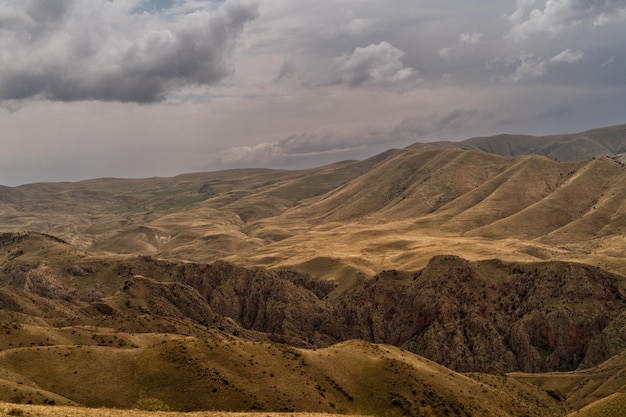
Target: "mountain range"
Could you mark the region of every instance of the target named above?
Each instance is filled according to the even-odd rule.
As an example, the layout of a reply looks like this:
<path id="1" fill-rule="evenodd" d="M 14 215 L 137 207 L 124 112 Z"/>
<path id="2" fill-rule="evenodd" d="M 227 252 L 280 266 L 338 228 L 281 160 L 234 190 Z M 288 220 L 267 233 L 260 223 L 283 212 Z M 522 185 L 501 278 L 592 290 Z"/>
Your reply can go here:
<path id="1" fill-rule="evenodd" d="M 158 397 L 176 410 L 289 411 L 399 415 L 565 415 L 572 410 L 592 415 L 621 406 L 625 400 L 626 302 L 626 168 L 620 160 L 626 148 L 626 124 L 575 134 L 540 137 L 507 135 L 463 141 L 420 144 L 388 151 L 363 161 L 348 161 L 306 170 L 245 169 L 145 179 L 98 179 L 73 183 L 40 183 L 0 189 L 0 329 L 0 401 L 129 407 L 144 397 Z M 184 393 L 172 388 L 183 384 L 189 387 Z M 111 363 L 116 372 L 102 372 Z"/>

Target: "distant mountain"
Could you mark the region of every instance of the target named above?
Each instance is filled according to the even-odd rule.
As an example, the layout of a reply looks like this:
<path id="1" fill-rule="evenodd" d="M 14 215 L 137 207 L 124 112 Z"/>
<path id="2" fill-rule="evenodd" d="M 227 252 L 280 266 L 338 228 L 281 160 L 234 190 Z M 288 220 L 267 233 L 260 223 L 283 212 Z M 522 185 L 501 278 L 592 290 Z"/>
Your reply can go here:
<path id="1" fill-rule="evenodd" d="M 551 259 L 589 263 L 626 275 L 623 253 L 626 249 L 626 166 L 606 156 L 568 163 L 537 155 L 503 156 L 477 150 L 419 148 L 389 151 L 364 161 L 349 161 L 307 170 L 291 171 L 256 169 L 187 174 L 171 178 L 154 178 L 142 180 L 102 179 L 71 183 L 45 183 L 0 188 L 0 225 L 5 232 L 35 231 L 58 236 L 83 250 L 146 255 L 174 259 L 211 262 L 222 259 L 242 266 L 297 270 L 321 279 L 331 279 L 349 286 L 361 274 L 372 276 L 384 269 L 419 270 L 434 256 L 452 253 L 471 260 L 498 258 L 511 261 L 533 261 Z"/>
<path id="2" fill-rule="evenodd" d="M 468 150 L 480 150 L 505 156 L 528 155 L 532 154 L 548 156 L 563 161 L 575 161 L 587 159 L 598 156 L 609 156 L 626 163 L 626 124 L 595 129 L 579 133 L 544 136 L 537 136 L 504 134 L 487 137 L 477 137 L 458 142 L 436 142 L 424 144 L 420 143 L 411 146 L 408 148 L 438 148 L 455 147 Z"/>

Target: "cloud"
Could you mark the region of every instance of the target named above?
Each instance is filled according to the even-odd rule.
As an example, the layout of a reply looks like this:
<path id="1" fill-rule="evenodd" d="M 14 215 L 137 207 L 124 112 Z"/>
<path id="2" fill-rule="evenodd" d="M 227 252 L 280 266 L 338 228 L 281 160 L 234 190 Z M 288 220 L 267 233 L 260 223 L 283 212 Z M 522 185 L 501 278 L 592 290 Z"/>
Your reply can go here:
<path id="1" fill-rule="evenodd" d="M 290 78 L 294 75 L 295 71 L 293 63 L 288 61 L 285 61 L 281 67 L 277 75 L 272 81 L 272 83 L 278 83 L 284 79 L 286 79 Z"/>
<path id="2" fill-rule="evenodd" d="M 444 48 L 440 48 L 437 52 L 440 58 L 444 59 L 448 57 L 450 53 L 451 49 L 450 47 L 442 47 Z"/>
<path id="3" fill-rule="evenodd" d="M 593 22 L 593 26 L 601 26 L 608 23 L 610 18 L 606 17 L 603 13 L 595 18 Z"/>
<path id="4" fill-rule="evenodd" d="M 552 63 L 576 63 L 581 61 L 584 57 L 584 53 L 581 51 L 574 51 L 570 49 L 567 49 L 551 58 L 550 61 Z"/>
<path id="5" fill-rule="evenodd" d="M 405 118 L 390 129 L 372 129 L 349 133 L 341 133 L 329 131 L 294 135 L 272 142 L 266 142 L 254 145 L 233 147 L 222 152 L 218 164 L 224 166 L 287 166 L 291 165 L 289 161 L 311 161 L 310 165 L 318 165 L 320 159 L 327 155 L 335 157 L 342 154 L 349 155 L 359 151 L 371 155 L 375 152 L 395 146 L 405 146 L 421 140 L 441 139 L 447 134 L 456 133 L 471 125 L 481 116 L 480 112 L 458 109 L 442 116 L 419 117 L 419 116 Z"/>
<path id="6" fill-rule="evenodd" d="M 446 59 L 450 57 L 452 53 L 455 53 L 460 50 L 460 48 L 473 46 L 478 44 L 481 42 L 484 35 L 479 32 L 466 32 L 459 35 L 459 41 L 458 46 L 452 47 L 443 47 L 437 50 L 437 53 L 441 59 Z"/>
<path id="7" fill-rule="evenodd" d="M 289 161 L 310 159 L 314 160 L 327 155 L 334 155 L 351 152 L 366 147 L 369 141 L 365 138 L 367 134 L 363 136 L 341 135 L 331 132 L 324 133 L 312 133 L 293 135 L 274 142 L 265 142 L 253 145 L 232 147 L 222 152 L 217 163 L 222 166 L 265 166 L 290 165 Z"/>
<path id="8" fill-rule="evenodd" d="M 483 34 L 478 32 L 473 32 L 471 33 L 463 33 L 459 36 L 459 40 L 462 46 L 463 45 L 474 45 L 478 44 L 482 40 Z"/>
<path id="9" fill-rule="evenodd" d="M 381 22 L 381 18 L 370 18 L 354 17 L 347 21 L 340 27 L 340 31 L 345 34 L 354 37 L 358 37 L 363 35 L 374 30 L 379 26 Z"/>
<path id="10" fill-rule="evenodd" d="M 626 0 L 546 0 L 543 8 L 535 6 L 535 0 L 518 0 L 516 9 L 509 17 L 511 27 L 508 37 L 518 41 L 526 39 L 536 34 L 546 33 L 555 34 L 589 19 L 595 25 L 606 23 L 605 15 L 621 11 L 626 8 Z"/>
<path id="11" fill-rule="evenodd" d="M 368 85 L 386 86 L 395 84 L 417 78 L 418 71 L 412 68 L 404 66 L 402 59 L 405 54 L 404 52 L 388 43 L 383 41 L 378 44 L 374 44 L 364 47 L 357 47 L 352 53 L 337 57 L 333 60 L 333 64 L 340 74 L 342 82 L 351 86 Z"/>
<path id="12" fill-rule="evenodd" d="M 167 94 L 180 88 L 196 85 L 213 85 L 231 75 L 233 70 L 230 58 L 244 25 L 258 16 L 258 5 L 227 1 L 215 8 L 210 2 L 193 2 L 194 8 L 184 11 L 192 2 L 179 2 L 180 14 L 173 9 L 167 13 L 139 12 L 137 8 L 146 2 L 134 0 L 124 2 L 90 1 L 13 0 L 0 9 L 1 32 L 8 32 L 10 36 L 0 36 L 0 100 L 17 100 L 31 98 L 41 98 L 54 101 L 76 101 L 89 100 L 131 102 L 151 102 L 163 100 Z"/>
<path id="13" fill-rule="evenodd" d="M 517 66 L 514 72 L 502 78 L 502 81 L 509 83 L 518 83 L 529 80 L 542 77 L 548 69 L 548 63 L 543 59 L 534 54 L 522 52 L 516 57 L 510 60 L 517 62 Z"/>
<path id="14" fill-rule="evenodd" d="M 515 71 L 505 76 L 498 78 L 503 82 L 515 84 L 543 77 L 550 69 L 552 65 L 561 64 L 572 64 L 580 62 L 584 59 L 584 52 L 577 50 L 567 49 L 547 59 L 545 59 L 533 53 L 522 52 L 515 56 L 509 57 L 501 61 L 508 67 L 516 65 Z M 491 62 L 489 66 L 498 62 Z"/>

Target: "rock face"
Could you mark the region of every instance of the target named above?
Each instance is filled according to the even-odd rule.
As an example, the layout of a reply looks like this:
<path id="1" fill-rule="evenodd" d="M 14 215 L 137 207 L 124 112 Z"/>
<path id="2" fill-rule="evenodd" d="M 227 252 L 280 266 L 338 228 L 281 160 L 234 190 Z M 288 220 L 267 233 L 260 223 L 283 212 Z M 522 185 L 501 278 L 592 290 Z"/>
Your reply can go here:
<path id="1" fill-rule="evenodd" d="M 76 255 L 62 243 L 57 252 L 21 253 L 11 245 L 27 248 L 23 241 L 12 244 L 7 241 L 3 248 L 6 254 L 0 271 L 0 307 L 4 313 L 32 314 L 42 318 L 58 316 L 64 325 L 103 323 L 113 328 L 132 332 L 173 331 L 199 335 L 213 328 L 254 340 L 271 340 L 299 346 L 318 347 L 353 338 L 399 346 L 459 371 L 505 372 L 518 370 L 530 372 L 561 371 L 593 366 L 626 349 L 626 297 L 623 290 L 626 278 L 591 266 L 566 262 L 506 263 L 497 260 L 473 262 L 454 256 L 437 256 L 420 272 L 384 271 L 370 279 L 363 279 L 345 292 L 339 294 L 332 283 L 315 281 L 302 274 L 283 271 L 250 270 L 224 262 L 208 264 L 163 261 L 147 257 L 93 259 L 84 254 Z"/>
<path id="2" fill-rule="evenodd" d="M 454 256 L 440 256 L 433 259 L 425 269 L 407 278 L 394 271 L 382 273 L 348 292 L 335 306 L 336 318 L 329 331 L 337 337 L 355 337 L 376 342 L 399 345 L 459 371 L 505 372 L 515 370 L 530 372 L 563 371 L 596 364 L 626 348 L 623 327 L 625 298 L 617 283 L 623 278 L 597 268 L 572 263 L 552 262 L 528 264 L 507 264 L 497 261 L 472 263 Z"/>

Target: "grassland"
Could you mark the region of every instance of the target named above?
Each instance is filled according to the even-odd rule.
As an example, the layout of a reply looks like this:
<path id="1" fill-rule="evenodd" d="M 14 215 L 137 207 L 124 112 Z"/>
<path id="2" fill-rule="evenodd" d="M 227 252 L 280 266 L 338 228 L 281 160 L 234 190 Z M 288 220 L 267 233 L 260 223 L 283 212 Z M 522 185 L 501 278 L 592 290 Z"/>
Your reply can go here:
<path id="1" fill-rule="evenodd" d="M 148 411 L 133 409 L 89 408 L 74 406 L 64 406 L 18 405 L 0 402 L 0 416 L 5 417 L 77 417 L 176 417 L 328 417 L 332 414 L 314 413 L 276 413 L 266 412 L 262 413 L 210 412 L 180 412 Z"/>
<path id="2" fill-rule="evenodd" d="M 0 221 L 5 231 L 33 230 L 58 236 L 86 251 L 144 255 L 208 262 L 223 259 L 248 267 L 296 269 L 321 279 L 333 279 L 349 285 L 360 273 L 370 276 L 384 269 L 419 270 L 434 255 L 453 253 L 471 260 L 497 258 L 510 261 L 533 261 L 550 259 L 583 262 L 626 275 L 623 254 L 626 250 L 626 168 L 608 157 L 567 163 L 536 156 L 504 157 L 488 153 L 455 149 L 433 150 L 414 149 L 388 152 L 370 160 L 347 162 L 304 171 L 238 170 L 142 180 L 105 179 L 66 184 L 36 184 L 0 190 Z"/>

